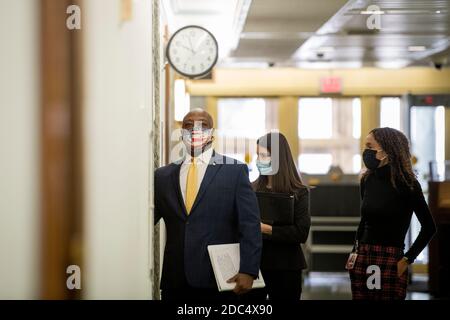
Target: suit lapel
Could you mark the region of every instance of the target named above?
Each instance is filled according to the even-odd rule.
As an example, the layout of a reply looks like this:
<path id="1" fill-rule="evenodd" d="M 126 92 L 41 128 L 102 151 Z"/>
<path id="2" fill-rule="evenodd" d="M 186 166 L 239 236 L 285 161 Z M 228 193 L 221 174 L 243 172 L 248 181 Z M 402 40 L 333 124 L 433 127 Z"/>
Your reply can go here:
<path id="1" fill-rule="evenodd" d="M 193 213 L 196 207 L 201 200 L 201 199 L 204 195 L 207 189 L 207 188 L 212 181 L 219 170 L 220 170 L 222 161 L 221 162 L 220 155 L 219 155 L 213 151 L 213 154 L 211 158 L 208 166 L 204 176 L 198 192 L 190 213 L 191 214 Z"/>
<path id="2" fill-rule="evenodd" d="M 181 191 L 180 184 L 180 175 L 181 163 L 177 164 L 175 164 L 176 166 L 172 174 L 172 180 L 174 189 L 176 192 L 176 197 L 182 210 L 182 212 L 176 211 L 180 214 L 178 215 L 184 219 L 186 219 L 187 215 L 187 212 Z"/>

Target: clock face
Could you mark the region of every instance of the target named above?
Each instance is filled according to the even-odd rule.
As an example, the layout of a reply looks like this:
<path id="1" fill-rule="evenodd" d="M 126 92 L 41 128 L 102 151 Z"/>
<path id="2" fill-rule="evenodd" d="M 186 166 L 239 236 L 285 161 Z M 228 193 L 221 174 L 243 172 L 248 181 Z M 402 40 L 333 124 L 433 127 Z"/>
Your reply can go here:
<path id="1" fill-rule="evenodd" d="M 217 62 L 218 56 L 218 45 L 216 40 L 212 34 L 204 28 L 197 26 L 187 26 L 177 31 L 170 39 L 167 49 L 167 57 L 171 65 L 178 73 L 191 78 L 202 76 L 208 74 Z"/>

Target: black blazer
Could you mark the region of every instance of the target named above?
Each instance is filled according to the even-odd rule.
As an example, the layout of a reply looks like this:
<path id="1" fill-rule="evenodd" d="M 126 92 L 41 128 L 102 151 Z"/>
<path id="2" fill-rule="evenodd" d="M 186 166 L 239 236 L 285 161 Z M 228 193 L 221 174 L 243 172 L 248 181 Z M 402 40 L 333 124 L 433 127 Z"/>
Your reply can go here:
<path id="1" fill-rule="evenodd" d="M 172 288 L 177 288 L 185 283 L 185 278 L 191 286 L 199 288 L 216 288 L 216 283 L 207 249 L 208 245 L 217 244 L 240 243 L 240 272 L 256 276 L 260 267 L 262 240 L 260 225 L 260 216 L 257 200 L 249 182 L 247 165 L 213 152 L 210 164 L 206 171 L 190 214 L 187 215 L 180 188 L 179 177 L 181 163 L 172 163 L 155 171 L 155 224 L 162 217 L 166 225 L 167 235 L 167 240 L 165 248 L 161 284 L 161 289 Z"/>
<path id="2" fill-rule="evenodd" d="M 309 192 L 307 188 L 302 188 L 297 191 L 295 195 L 294 210 L 294 225 L 290 226 L 272 226 L 272 235 L 263 234 L 263 247 L 261 265 L 261 270 L 301 270 L 307 267 L 306 261 L 300 244 L 305 243 L 308 237 L 311 221 L 309 207 Z"/>

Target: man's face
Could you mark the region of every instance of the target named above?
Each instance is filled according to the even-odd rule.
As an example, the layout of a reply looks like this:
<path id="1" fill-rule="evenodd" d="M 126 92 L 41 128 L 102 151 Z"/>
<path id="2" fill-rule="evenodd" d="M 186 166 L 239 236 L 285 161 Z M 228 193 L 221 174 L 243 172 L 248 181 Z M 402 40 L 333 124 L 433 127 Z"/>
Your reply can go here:
<path id="1" fill-rule="evenodd" d="M 210 116 L 205 112 L 190 112 L 183 120 L 182 128 L 183 130 L 183 141 L 187 149 L 192 156 L 196 156 L 203 152 L 212 142 L 212 122 Z"/>
<path id="2" fill-rule="evenodd" d="M 195 127 L 200 127 L 204 129 L 212 129 L 212 125 L 211 120 L 207 113 L 205 112 L 190 112 L 190 113 L 186 115 L 184 119 L 183 118 L 182 128 L 187 130 L 191 130 Z"/>

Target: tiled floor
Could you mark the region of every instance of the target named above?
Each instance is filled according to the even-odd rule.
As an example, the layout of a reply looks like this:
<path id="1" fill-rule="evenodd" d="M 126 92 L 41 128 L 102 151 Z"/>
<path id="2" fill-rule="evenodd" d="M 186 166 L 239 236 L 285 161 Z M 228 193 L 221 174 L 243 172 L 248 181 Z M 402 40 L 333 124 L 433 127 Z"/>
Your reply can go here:
<path id="1" fill-rule="evenodd" d="M 347 273 L 334 273 L 312 272 L 305 276 L 303 286 L 302 300 L 351 300 L 351 290 L 349 277 Z M 427 292 L 414 292 L 408 291 L 407 300 L 428 300 L 432 298 Z M 418 288 L 422 291 L 426 286 L 427 277 L 421 276 L 414 276 L 413 278 L 414 288 Z"/>

